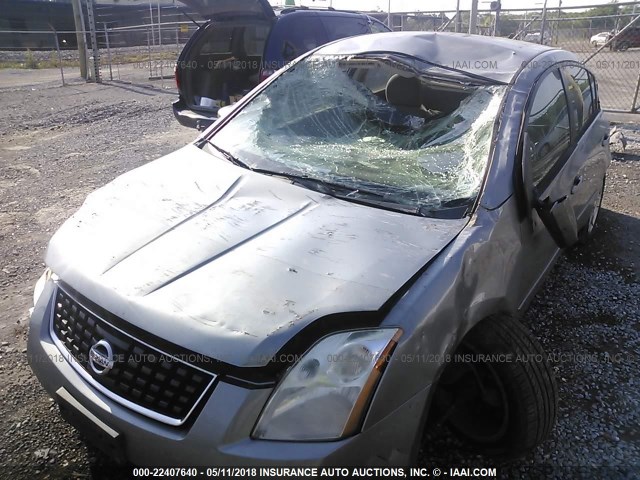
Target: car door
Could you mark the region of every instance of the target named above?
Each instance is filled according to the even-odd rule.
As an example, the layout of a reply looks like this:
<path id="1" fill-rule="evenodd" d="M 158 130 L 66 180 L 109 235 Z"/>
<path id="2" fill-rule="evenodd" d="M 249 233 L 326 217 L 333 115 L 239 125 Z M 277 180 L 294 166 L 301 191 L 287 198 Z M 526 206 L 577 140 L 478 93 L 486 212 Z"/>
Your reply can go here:
<path id="1" fill-rule="evenodd" d="M 593 75 L 582 66 L 569 64 L 560 68 L 562 73 L 568 100 L 572 129 L 572 143 L 570 159 L 572 163 L 575 175 L 571 191 L 571 198 L 579 230 L 585 225 L 591 212 L 594 195 L 599 194 L 602 188 L 607 146 L 609 133 L 606 125 L 600 119 L 601 114 L 597 97 L 597 92 Z"/>
<path id="2" fill-rule="evenodd" d="M 514 278 L 520 300 L 519 309 L 524 308 L 564 244 L 577 239 L 577 229 L 573 207 L 569 198 L 572 183 L 570 169 L 571 124 L 568 103 L 559 67 L 552 67 L 539 77 L 529 97 L 521 131 L 520 159 L 516 181 L 524 214 L 521 223 L 521 248 L 517 264 L 518 274 Z"/>
<path id="3" fill-rule="evenodd" d="M 537 214 L 558 247 L 564 247 L 574 244 L 578 237 L 578 229 L 576 215 L 576 185 L 580 180 L 581 159 L 573 155 L 573 132 L 575 128 L 572 123 L 571 105 L 565 87 L 564 79 L 559 67 L 553 67 L 545 72 L 537 82 L 532 96 L 529 101 L 524 124 L 522 157 L 525 189 L 530 192 L 532 212 Z"/>

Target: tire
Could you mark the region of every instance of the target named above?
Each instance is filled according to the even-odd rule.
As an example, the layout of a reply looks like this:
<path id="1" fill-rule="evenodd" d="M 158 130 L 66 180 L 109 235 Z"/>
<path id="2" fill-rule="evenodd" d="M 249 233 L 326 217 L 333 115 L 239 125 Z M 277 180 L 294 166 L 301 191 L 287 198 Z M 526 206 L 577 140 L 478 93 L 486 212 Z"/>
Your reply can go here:
<path id="1" fill-rule="evenodd" d="M 598 43 L 595 41 L 591 42 L 591 43 L 594 48 L 598 48 Z"/>
<path id="2" fill-rule="evenodd" d="M 558 392 L 553 372 L 537 339 L 516 319 L 504 314 L 490 317 L 478 324 L 467 334 L 452 361 L 443 373 L 434 398 L 435 408 L 444 413 L 445 420 L 458 437 L 478 452 L 502 458 L 514 458 L 526 454 L 546 439 L 554 427 L 557 414 Z"/>
<path id="3" fill-rule="evenodd" d="M 592 208 L 587 225 L 581 229 L 578 235 L 578 245 L 585 245 L 592 239 L 595 229 L 601 208 L 603 196 L 604 196 L 605 181 L 603 180 L 602 186 L 598 194 L 595 198 L 591 208 Z"/>

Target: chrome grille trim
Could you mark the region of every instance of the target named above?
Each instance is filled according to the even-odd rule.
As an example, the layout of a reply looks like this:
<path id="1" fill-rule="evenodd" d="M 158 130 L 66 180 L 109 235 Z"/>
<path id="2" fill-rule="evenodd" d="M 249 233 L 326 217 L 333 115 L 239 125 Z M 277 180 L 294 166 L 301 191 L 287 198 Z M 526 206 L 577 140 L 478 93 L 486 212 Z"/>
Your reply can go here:
<path id="1" fill-rule="evenodd" d="M 115 326 L 89 308 L 56 282 L 51 300 L 51 312 L 49 326 L 49 332 L 54 343 L 65 359 L 80 376 L 92 387 L 112 400 L 135 412 L 162 423 L 172 426 L 180 426 L 185 423 L 210 390 L 218 375 L 186 362 L 181 359 L 159 349 Z M 186 415 L 182 418 L 171 417 L 142 406 L 115 393 L 96 381 L 88 371 L 83 367 L 59 338 L 54 329 L 54 322 L 58 290 L 60 290 L 80 307 L 101 322 L 136 342 L 154 351 L 188 367 L 200 371 L 211 379 Z"/>

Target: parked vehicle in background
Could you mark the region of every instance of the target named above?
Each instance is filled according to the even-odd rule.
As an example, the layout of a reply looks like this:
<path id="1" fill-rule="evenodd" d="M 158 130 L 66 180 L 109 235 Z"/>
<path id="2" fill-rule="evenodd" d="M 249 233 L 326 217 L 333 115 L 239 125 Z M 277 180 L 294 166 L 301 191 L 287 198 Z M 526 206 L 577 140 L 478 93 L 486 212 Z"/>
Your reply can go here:
<path id="1" fill-rule="evenodd" d="M 524 41 L 540 44 L 541 42 L 541 32 L 537 31 L 539 32 L 531 32 L 526 34 L 524 38 Z M 544 36 L 544 40 L 543 44 L 546 45 L 550 45 L 551 41 L 551 36 L 549 32 L 545 32 Z"/>
<path id="2" fill-rule="evenodd" d="M 551 433 L 556 417 L 558 392 L 551 366 L 537 338 L 518 320 L 563 249 L 590 239 L 596 226 L 610 157 L 608 123 L 601 112 L 596 79 L 572 52 L 501 38 L 450 33 L 398 32 L 345 38 L 306 53 L 257 87 L 192 144 L 122 176 L 92 194 L 51 239 L 45 259 L 48 268 L 36 285 L 28 342 L 30 366 L 69 422 L 110 455 L 142 465 L 401 465 L 413 462 L 428 418 L 445 423 L 478 451 L 511 456 L 526 454 Z"/>
<path id="3" fill-rule="evenodd" d="M 610 45 L 610 49 L 616 51 L 625 51 L 630 48 L 635 48 L 640 47 L 640 27 L 630 27 L 629 29 L 623 30 L 616 34 L 613 40 Z"/>
<path id="4" fill-rule="evenodd" d="M 590 44 L 595 47 L 599 47 L 607 43 L 613 36 L 614 35 L 610 32 L 601 32 L 592 36 L 590 39 Z"/>
<path id="5" fill-rule="evenodd" d="M 174 115 L 182 125 L 202 129 L 211 124 L 216 117 L 219 108 L 236 102 L 251 89 L 296 57 L 318 46 L 337 39 L 357 35 L 390 31 L 387 27 L 379 21 L 364 14 L 326 9 L 312 9 L 305 7 L 296 7 L 274 10 L 267 0 L 240 0 L 232 2 L 221 0 L 185 0 L 184 2 L 209 20 L 197 30 L 185 46 L 177 61 L 175 75 L 179 98 L 173 105 Z"/>

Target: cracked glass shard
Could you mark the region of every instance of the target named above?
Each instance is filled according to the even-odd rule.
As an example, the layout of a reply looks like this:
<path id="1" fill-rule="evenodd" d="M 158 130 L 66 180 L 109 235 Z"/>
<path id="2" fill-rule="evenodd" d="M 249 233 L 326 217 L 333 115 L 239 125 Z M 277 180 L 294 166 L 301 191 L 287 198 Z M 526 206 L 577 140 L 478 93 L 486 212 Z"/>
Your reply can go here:
<path id="1" fill-rule="evenodd" d="M 408 62 L 390 56 L 326 57 L 312 56 L 299 62 L 268 86 L 210 140 L 251 167 L 301 175 L 377 195 L 388 202 L 430 209 L 445 208 L 448 203 L 464 200 L 471 201 L 477 196 L 488 161 L 493 130 L 506 87 L 476 81 L 425 63 L 421 68 L 415 60 Z"/>

